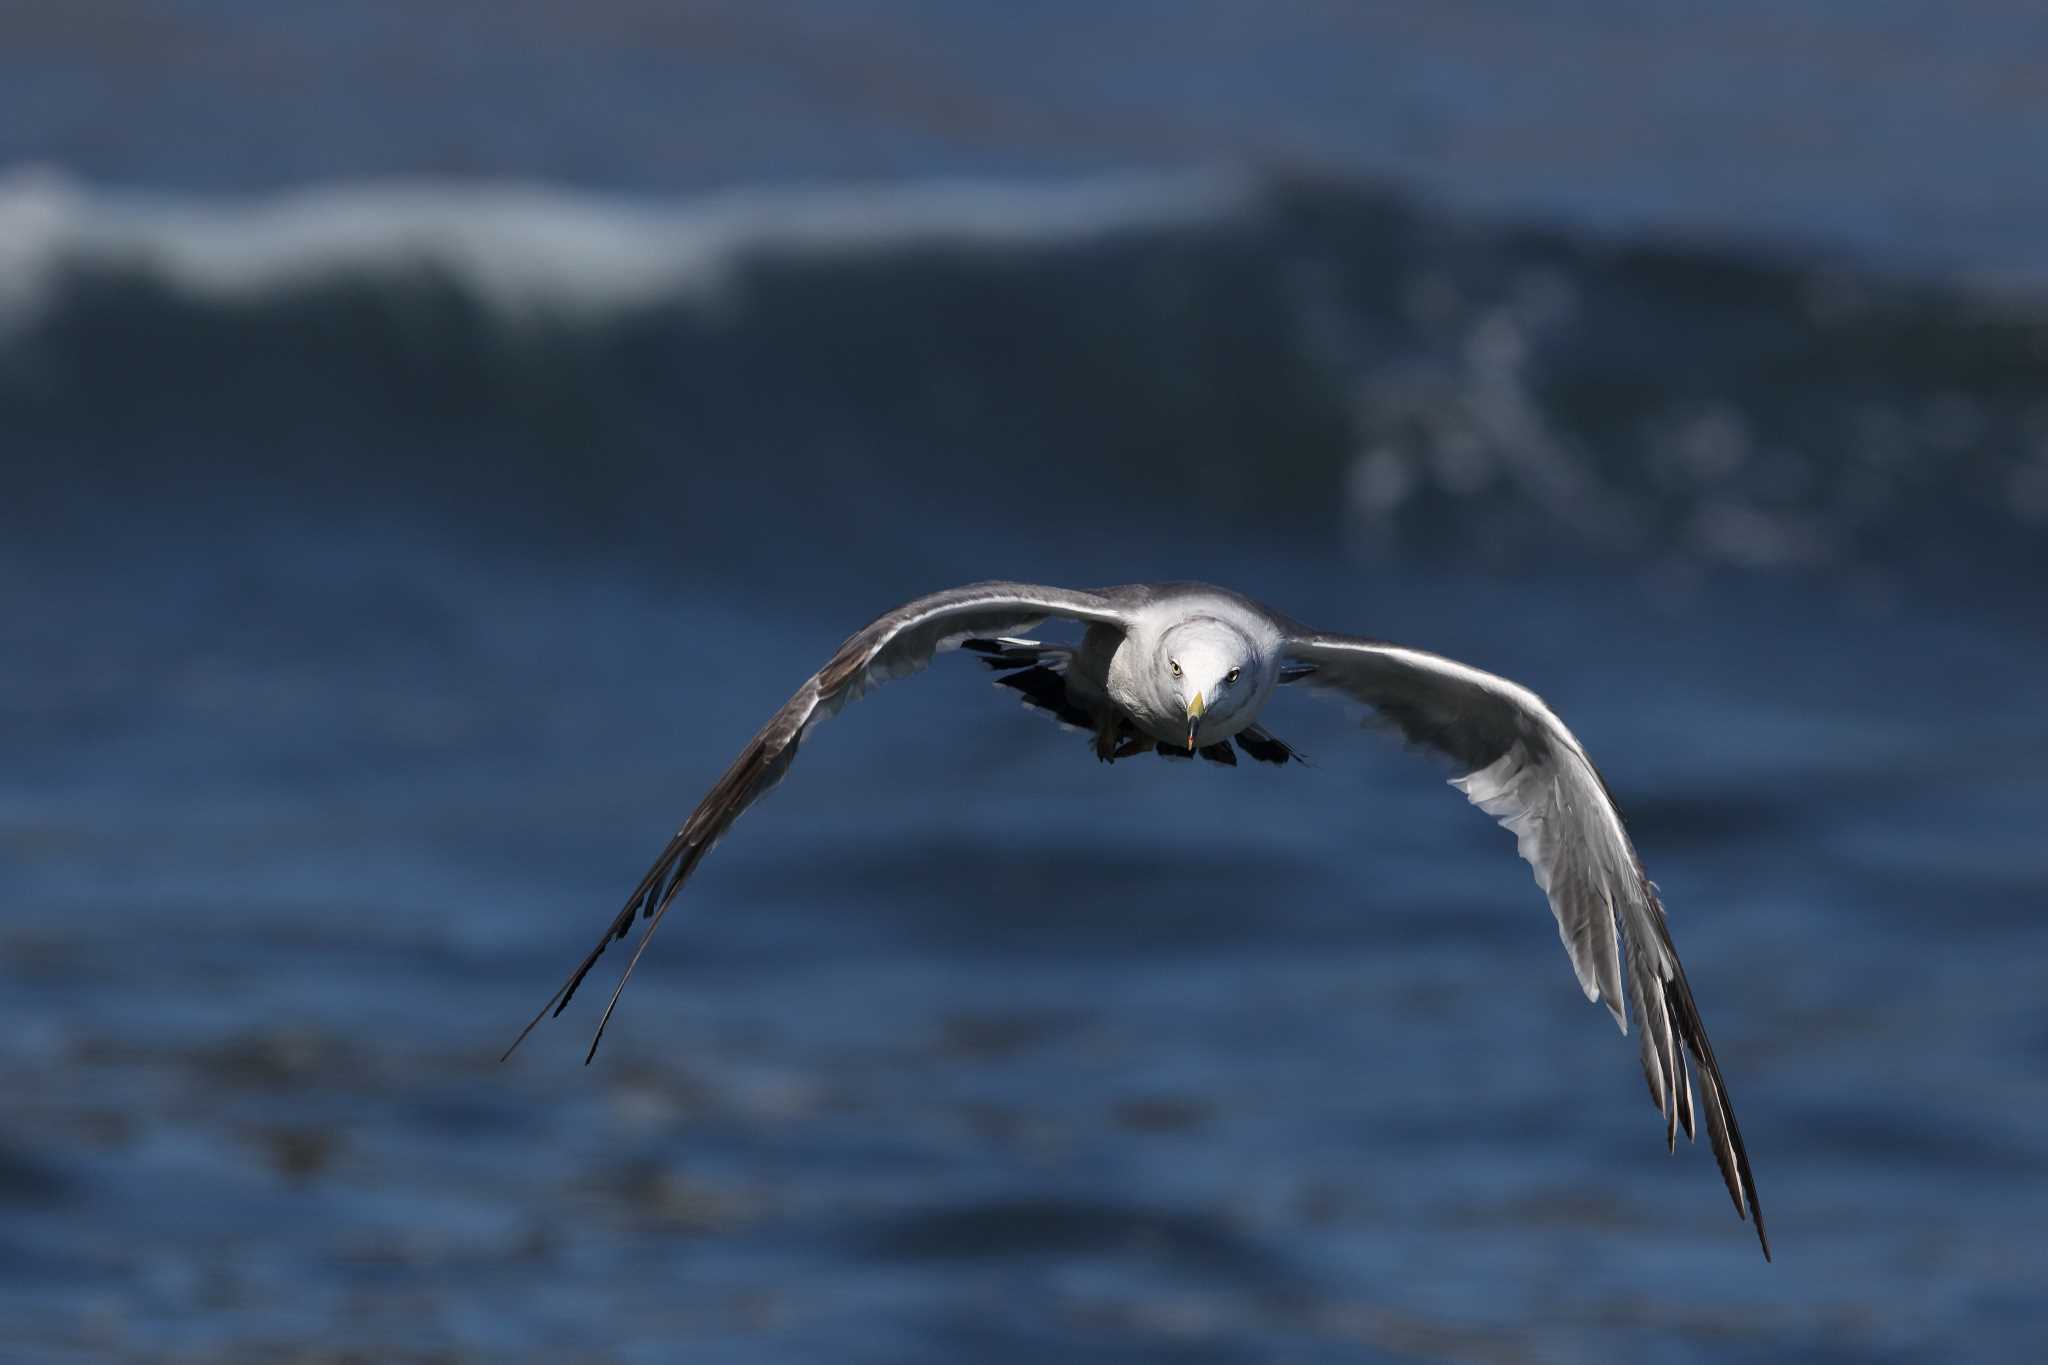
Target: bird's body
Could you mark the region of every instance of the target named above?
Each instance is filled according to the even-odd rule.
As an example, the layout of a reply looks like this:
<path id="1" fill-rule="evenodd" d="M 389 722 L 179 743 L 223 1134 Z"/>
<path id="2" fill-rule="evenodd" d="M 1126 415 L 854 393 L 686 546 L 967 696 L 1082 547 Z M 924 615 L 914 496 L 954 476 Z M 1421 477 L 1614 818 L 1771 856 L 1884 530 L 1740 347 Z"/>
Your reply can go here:
<path id="1" fill-rule="evenodd" d="M 1256 760 L 1284 765 L 1297 755 L 1259 723 L 1264 709 L 1283 685 L 1297 683 L 1362 703 L 1373 718 L 1459 765 L 1453 784 L 1511 831 L 1548 897 L 1572 966 L 1588 999 L 1605 1003 L 1625 1033 L 1631 1005 L 1641 1027 L 1641 1061 L 1653 1100 L 1667 1121 L 1667 1144 L 1696 1128 L 1690 1075 L 1696 1075 L 1714 1152 L 1739 1216 L 1751 1217 L 1769 1255 L 1748 1156 L 1653 885 L 1644 873 L 1611 794 L 1576 738 L 1535 694 L 1513 682 L 1443 657 L 1370 639 L 1314 631 L 1235 592 L 1195 583 L 1133 585 L 1088 591 L 992 581 L 934 594 L 891 611 L 851 637 L 751 741 L 673 837 L 599 942 L 523 1033 L 552 1011 L 559 1014 L 601 953 L 644 915 L 650 922 L 605 1011 L 589 1053 L 593 1056 L 626 981 L 657 924 L 697 864 L 739 815 L 783 776 L 810 726 L 886 680 L 921 670 L 942 650 L 965 647 L 980 655 L 1032 707 L 1093 735 L 1095 756 L 1106 762 L 1146 753 L 1235 764 L 1233 746 Z M 1056 615 L 1085 627 L 1074 644 L 1049 644 L 1017 635 Z"/>
<path id="2" fill-rule="evenodd" d="M 1027 704 L 1098 735 L 1097 755 L 1107 761 L 1152 749 L 1172 757 L 1196 753 L 1231 764 L 1230 741 L 1250 729 L 1280 680 L 1280 649 L 1285 636 L 1279 619 L 1247 598 L 1199 583 L 1151 585 L 1143 598 L 1132 588 L 1125 625 L 1091 624 L 1078 645 L 1070 647 L 1013 639 L 970 639 L 960 642 L 1007 675 L 1001 681 L 1023 693 Z M 1189 700 L 1200 697 L 1198 713 L 1190 717 Z"/>

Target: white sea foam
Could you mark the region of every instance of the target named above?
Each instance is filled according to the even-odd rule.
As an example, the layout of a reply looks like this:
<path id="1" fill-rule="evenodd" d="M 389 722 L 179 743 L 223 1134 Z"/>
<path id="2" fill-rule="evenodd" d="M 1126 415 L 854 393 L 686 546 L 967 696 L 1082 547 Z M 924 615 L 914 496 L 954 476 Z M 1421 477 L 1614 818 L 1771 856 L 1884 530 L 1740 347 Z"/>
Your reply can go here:
<path id="1" fill-rule="evenodd" d="M 1252 200 L 1251 181 L 1230 173 L 1135 174 L 1040 184 L 946 181 L 880 186 L 746 188 L 675 201 L 608 197 L 537 185 L 407 181 L 319 186 L 250 199 L 200 199 L 95 189 L 47 167 L 0 171 L 0 333 L 34 320 L 52 303 L 66 271 L 132 270 L 192 298 L 246 302 L 343 276 L 374 277 L 430 270 L 466 287 L 486 306 L 515 317 L 539 313 L 587 316 L 717 293 L 740 261 L 760 253 L 824 255 L 930 244 L 1008 250 L 1227 216 Z"/>

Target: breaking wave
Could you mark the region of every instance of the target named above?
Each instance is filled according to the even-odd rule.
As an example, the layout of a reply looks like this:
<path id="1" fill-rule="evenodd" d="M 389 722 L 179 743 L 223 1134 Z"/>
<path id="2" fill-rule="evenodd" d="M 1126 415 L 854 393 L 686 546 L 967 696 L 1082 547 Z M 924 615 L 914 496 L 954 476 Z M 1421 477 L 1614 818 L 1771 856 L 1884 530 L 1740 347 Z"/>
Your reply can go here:
<path id="1" fill-rule="evenodd" d="M 246 201 L 180 199 L 91 189 L 44 170 L 0 175 L 0 421 L 13 435 L 17 532 L 126 505 L 234 504 L 273 519 L 368 503 L 543 535 L 726 534 L 693 509 L 803 489 L 822 505 L 887 495 L 958 515 L 1032 500 L 1083 526 L 1154 514 L 1345 539 L 1366 553 L 1515 563 L 1534 555 L 1691 566 L 1883 568 L 2025 564 L 2048 522 L 2048 321 L 2034 303 L 1830 262 L 1483 226 L 1351 185 L 1216 172 L 1032 183 L 744 190 L 676 202 L 608 198 L 539 186 L 339 185 Z"/>
<path id="2" fill-rule="evenodd" d="M 1215 219 L 1246 203 L 1250 184 L 1226 175 L 1104 178 L 1038 187 L 947 181 L 876 191 L 786 188 L 745 188 L 678 204 L 611 198 L 536 185 L 475 186 L 420 182 L 315 187 L 248 202 L 216 202 L 93 190 L 49 169 L 27 168 L 0 177 L 0 328 L 21 329 L 62 301 L 69 277 L 112 272 L 149 279 L 191 302 L 246 306 L 342 280 L 368 284 L 430 274 L 462 289 L 507 322 L 546 313 L 593 323 L 665 302 L 714 299 L 739 263 L 754 256 L 838 256 L 896 248 L 995 248 L 1078 242 L 1120 231 Z"/>

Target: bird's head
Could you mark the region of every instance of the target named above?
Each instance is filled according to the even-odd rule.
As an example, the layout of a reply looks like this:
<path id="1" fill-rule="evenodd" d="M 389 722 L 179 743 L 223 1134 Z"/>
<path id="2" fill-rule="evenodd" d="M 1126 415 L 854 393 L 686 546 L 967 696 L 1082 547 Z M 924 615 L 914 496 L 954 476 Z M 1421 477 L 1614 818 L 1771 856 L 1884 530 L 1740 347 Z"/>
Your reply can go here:
<path id="1" fill-rule="evenodd" d="M 1233 733 L 1240 727 L 1225 724 L 1250 702 L 1256 689 L 1258 657 L 1253 643 L 1236 629 L 1221 621 L 1205 618 L 1184 622 L 1165 633 L 1159 665 L 1169 692 L 1185 714 L 1188 726 L 1188 749 L 1196 748 L 1199 734 Z"/>

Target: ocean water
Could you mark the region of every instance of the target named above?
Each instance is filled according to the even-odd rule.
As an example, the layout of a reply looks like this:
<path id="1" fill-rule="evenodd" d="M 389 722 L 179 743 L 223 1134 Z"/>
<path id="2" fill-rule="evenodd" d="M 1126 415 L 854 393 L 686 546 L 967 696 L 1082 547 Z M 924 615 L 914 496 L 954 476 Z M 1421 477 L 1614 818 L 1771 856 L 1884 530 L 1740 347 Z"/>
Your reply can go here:
<path id="1" fill-rule="evenodd" d="M 646 14 L 603 5 L 585 59 L 624 82 L 606 116 L 468 125 L 410 67 L 362 118 L 316 81 L 294 126 L 253 126 L 230 155 L 197 105 L 103 143 L 67 114 L 108 51 L 52 18 L 2 57 L 0 229 L 0 1358 L 29 1360 L 1356 1361 L 2028 1360 L 2048 1333 L 2040 1185 L 2048 1170 L 2048 628 L 2048 307 L 2026 289 L 2038 180 L 1939 230 L 1869 215 L 1884 158 L 1841 156 L 1810 185 L 1768 128 L 1686 103 L 1747 41 L 1741 8 L 1678 57 L 1645 136 L 1707 130 L 1815 196 L 1759 207 L 1637 162 L 1565 155 L 1595 110 L 1564 100 L 1520 168 L 1591 167 L 1558 201 L 1471 182 L 1365 183 L 1394 154 L 1322 98 L 1337 73 L 1237 101 L 1228 127 L 1163 77 L 1019 133 L 1030 77 L 995 60 L 1014 35 L 988 7 L 963 7 L 985 123 L 918 81 L 842 86 L 855 35 L 813 74 L 863 116 L 826 120 L 786 88 L 748 85 L 800 5 L 691 19 L 727 40 L 708 104 L 769 138 L 729 165 L 629 117 L 671 111 L 630 58 Z M 1445 786 L 1446 772 L 1317 697 L 1280 697 L 1268 723 L 1312 760 L 1286 769 L 1095 760 L 961 657 L 879 691 L 812 737 L 790 779 L 709 858 L 640 967 L 594 1066 L 580 1065 L 601 990 L 497 1059 L 752 729 L 856 626 L 921 591 L 992 575 L 1081 584 L 1186 576 L 1230 584 L 1308 621 L 1438 649 L 1537 688 L 1603 765 L 1664 899 L 1750 1147 L 1777 1260 L 1765 1265 L 1701 1148 L 1664 1154 L 1633 1046 L 1579 992 L 1514 842 Z M 1914 191 L 1959 206 L 2032 115 L 2016 93 L 1990 141 L 1941 80 L 1998 70 L 2028 21 L 1988 7 L 1894 88 L 1938 157 Z M 342 76 L 398 43 L 366 20 L 257 24 L 225 6 L 189 6 L 157 33 L 168 69 L 210 61 L 225 109 L 326 52 Z M 1857 75 L 1761 100 L 1827 128 L 1873 106 L 1916 14 L 1793 6 L 1774 35 Z M 1433 127 L 1454 151 L 1499 135 L 1534 96 L 1440 68 Z M 557 30 L 519 7 L 503 26 L 421 33 L 511 89 Z M 1555 42 L 1627 73 L 1681 21 L 1656 11 L 1629 37 L 1557 6 Z M 1266 47 L 1320 49 L 1328 16 L 1257 30 Z M 400 156 L 402 127 L 434 128 L 463 154 Z M 1446 9 L 1409 35 L 1426 49 L 1475 31 Z M 1230 49 L 1222 22 L 1177 32 L 1182 51 Z"/>

